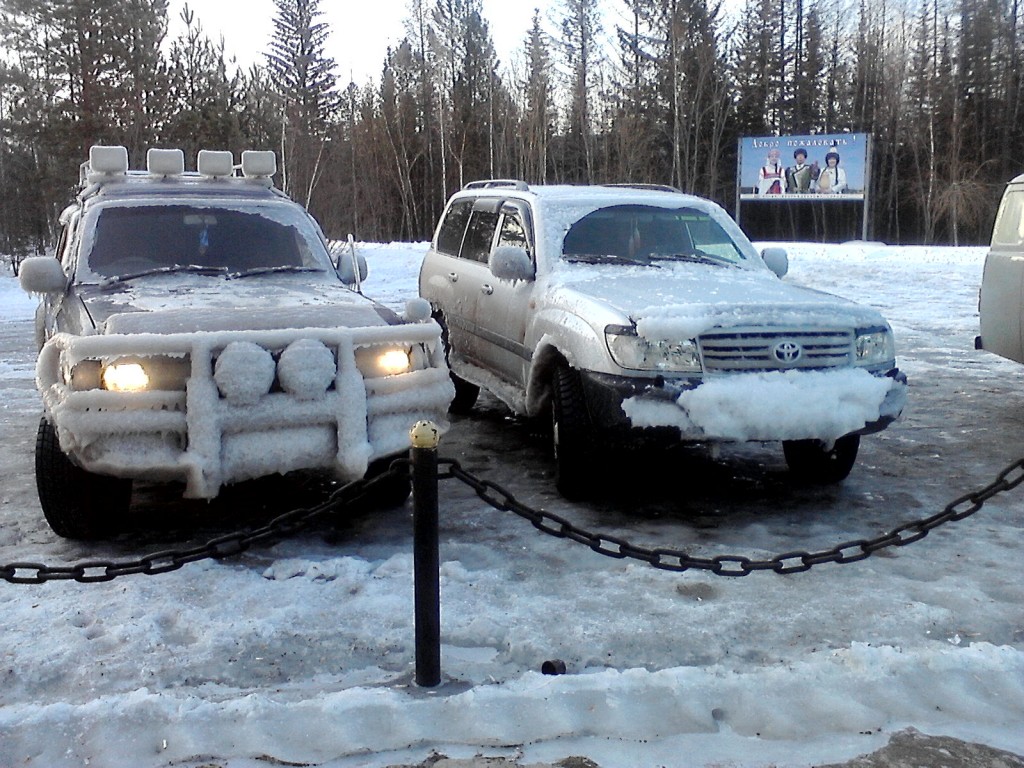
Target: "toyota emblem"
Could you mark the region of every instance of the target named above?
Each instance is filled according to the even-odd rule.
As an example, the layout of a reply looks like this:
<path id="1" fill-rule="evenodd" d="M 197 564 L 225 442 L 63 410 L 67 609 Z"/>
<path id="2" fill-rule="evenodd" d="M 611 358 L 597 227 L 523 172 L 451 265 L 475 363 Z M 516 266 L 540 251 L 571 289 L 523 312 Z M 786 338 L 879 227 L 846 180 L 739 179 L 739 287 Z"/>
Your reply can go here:
<path id="1" fill-rule="evenodd" d="M 802 348 L 798 343 L 787 340 L 775 344 L 772 351 L 775 359 L 784 364 L 793 364 L 802 356 Z"/>

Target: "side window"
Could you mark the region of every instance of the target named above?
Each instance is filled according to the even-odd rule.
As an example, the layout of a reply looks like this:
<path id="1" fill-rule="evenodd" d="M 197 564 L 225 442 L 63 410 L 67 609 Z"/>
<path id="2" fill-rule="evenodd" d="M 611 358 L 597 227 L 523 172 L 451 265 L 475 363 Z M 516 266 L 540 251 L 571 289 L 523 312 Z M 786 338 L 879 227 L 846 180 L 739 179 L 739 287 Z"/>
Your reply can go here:
<path id="1" fill-rule="evenodd" d="M 498 246 L 513 246 L 520 247 L 529 251 L 529 245 L 526 230 L 520 217 L 516 214 L 505 213 L 503 217 L 499 233 Z"/>
<path id="2" fill-rule="evenodd" d="M 436 246 L 438 251 L 453 256 L 458 256 L 461 248 L 466 227 L 473 204 L 473 200 L 459 200 L 450 206 L 438 233 Z"/>
<path id="3" fill-rule="evenodd" d="M 497 211 L 474 210 L 468 225 L 461 253 L 461 258 L 487 263 L 490 253 L 493 239 L 498 220 L 498 215 Z"/>
<path id="4" fill-rule="evenodd" d="M 999 210 L 993 232 L 992 245 L 1003 246 L 1019 246 L 1024 244 L 1024 191 L 1008 191 L 1005 196 Z"/>

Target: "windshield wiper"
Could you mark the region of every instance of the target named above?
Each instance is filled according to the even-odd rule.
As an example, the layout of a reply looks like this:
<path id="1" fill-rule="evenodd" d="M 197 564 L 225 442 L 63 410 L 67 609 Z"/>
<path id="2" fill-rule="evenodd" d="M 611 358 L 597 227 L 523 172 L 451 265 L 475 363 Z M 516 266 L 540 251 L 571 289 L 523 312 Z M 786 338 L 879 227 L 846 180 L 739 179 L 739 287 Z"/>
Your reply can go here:
<path id="1" fill-rule="evenodd" d="M 107 277 L 101 280 L 99 286 L 103 288 L 140 277 L 184 272 L 209 275 L 227 274 L 226 267 L 215 267 L 195 265 L 174 265 L 172 266 L 160 267 Z"/>
<path id="2" fill-rule="evenodd" d="M 582 253 L 584 254 L 568 254 L 564 255 L 565 259 L 570 262 L 592 264 L 602 264 L 639 265 L 645 265 L 649 263 L 649 259 L 647 256 L 638 254 L 633 256 L 628 256 L 612 254 Z"/>
<path id="3" fill-rule="evenodd" d="M 684 252 L 668 254 L 650 254 L 651 260 L 666 261 L 682 261 L 719 266 L 736 266 L 733 262 L 725 257 L 718 256 L 701 251 L 694 252 Z"/>
<path id="4" fill-rule="evenodd" d="M 228 273 L 228 279 L 234 279 L 247 277 L 257 275 L 262 275 L 274 273 L 287 272 L 295 273 L 302 272 L 322 272 L 326 270 L 317 267 L 313 267 L 290 265 L 279 265 L 281 266 L 263 267 L 259 267 L 247 270 Z"/>

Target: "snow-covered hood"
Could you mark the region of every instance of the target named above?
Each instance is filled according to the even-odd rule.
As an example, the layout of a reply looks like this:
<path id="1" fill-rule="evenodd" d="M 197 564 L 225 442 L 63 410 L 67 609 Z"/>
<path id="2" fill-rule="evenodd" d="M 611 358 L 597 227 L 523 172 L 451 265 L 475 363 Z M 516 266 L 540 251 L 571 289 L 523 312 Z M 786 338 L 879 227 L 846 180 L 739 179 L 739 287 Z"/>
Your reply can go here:
<path id="1" fill-rule="evenodd" d="M 679 264 L 660 267 L 635 267 L 580 265 L 560 270 L 552 277 L 556 301 L 572 304 L 581 300 L 597 302 L 634 323 L 642 336 L 654 339 L 692 338 L 715 327 L 870 327 L 886 325 L 884 318 L 875 310 L 830 294 L 786 283 L 765 270 L 728 268 L 696 264 Z"/>
<path id="2" fill-rule="evenodd" d="M 177 276 L 172 284 L 169 280 L 141 280 L 112 287 L 80 286 L 79 294 L 98 332 L 107 334 L 162 333 L 239 330 L 268 330 L 286 328 L 360 327 L 386 325 L 395 320 L 394 314 L 339 284 L 309 282 L 302 280 L 257 277 L 228 280 L 222 278 Z"/>

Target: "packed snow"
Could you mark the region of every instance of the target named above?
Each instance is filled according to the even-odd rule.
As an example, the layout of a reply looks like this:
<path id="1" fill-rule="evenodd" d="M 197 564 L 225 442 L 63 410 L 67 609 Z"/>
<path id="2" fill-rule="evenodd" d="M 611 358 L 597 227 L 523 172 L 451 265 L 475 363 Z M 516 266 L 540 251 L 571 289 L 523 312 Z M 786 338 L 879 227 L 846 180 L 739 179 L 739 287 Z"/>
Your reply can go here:
<path id="1" fill-rule="evenodd" d="M 736 374 L 710 381 L 695 389 L 682 392 L 673 403 L 630 398 L 623 402 L 623 408 L 633 425 L 638 427 L 672 425 L 694 440 L 704 436 L 727 440 L 748 441 L 815 439 L 830 441 L 857 430 L 885 415 L 892 417 L 900 412 L 906 399 L 906 387 L 890 378 L 876 377 L 863 370 L 844 369 L 836 371 L 791 371 Z M 894 396 L 887 402 L 890 391 Z"/>
<path id="2" fill-rule="evenodd" d="M 424 760 L 432 754 L 506 756 L 528 763 L 581 754 L 608 768 L 688 764 L 696 766 L 808 766 L 874 751 L 907 725 L 1024 754 L 1024 594 L 1018 565 L 1024 508 L 1019 491 L 994 497 L 977 515 L 934 531 L 923 541 L 847 565 L 823 564 L 804 574 L 722 578 L 704 572 L 668 573 L 539 533 L 517 516 L 492 510 L 465 486 L 448 479 L 441 486 L 442 686 L 427 690 L 414 685 L 411 508 L 347 513 L 296 536 L 232 559 L 200 562 L 157 577 L 131 576 L 100 584 L 0 585 L 3 638 L 0 653 L 0 766 L 221 766 L 235 768 L 291 763 L 370 768 Z M 895 328 L 899 363 L 912 383 L 904 416 L 886 431 L 863 439 L 859 462 L 843 485 L 819 489 L 792 485 L 777 445 L 752 445 L 711 457 L 688 452 L 621 464 L 593 503 L 568 504 L 554 493 L 551 460 L 528 425 L 485 396 L 472 416 L 456 418 L 439 451 L 513 492 L 524 502 L 644 546 L 683 549 L 698 557 L 733 554 L 759 558 L 870 537 L 935 512 L 1024 454 L 1024 368 L 973 349 L 983 248 L 902 248 L 862 243 L 837 246 L 790 244 L 791 282 L 840 293 L 882 311 Z M 136 497 L 137 529 L 112 543 L 87 545 L 58 539 L 43 522 L 35 496 L 32 451 L 41 406 L 34 385 L 33 300 L 21 295 L 14 278 L 0 276 L 0 428 L 6 451 L 0 457 L 0 563 L 132 559 L 156 550 L 185 547 L 308 500 L 305 495 L 277 497 L 262 484 L 212 502 L 181 502 L 179 492 L 143 487 Z M 370 271 L 363 290 L 399 311 L 414 288 L 425 244 L 363 244 Z M 563 659 L 567 675 L 542 675 L 542 662 Z"/>

